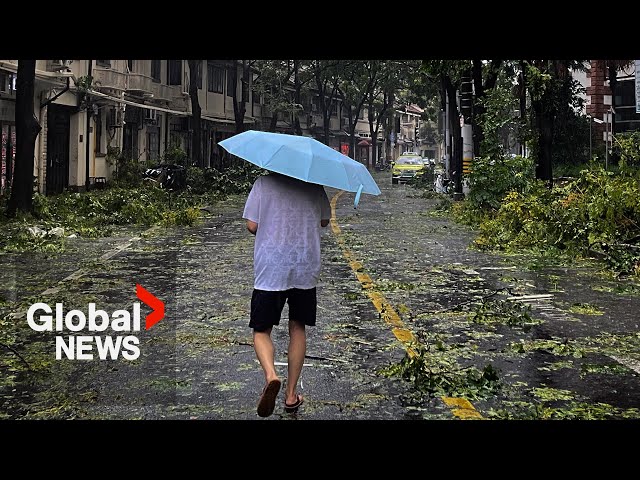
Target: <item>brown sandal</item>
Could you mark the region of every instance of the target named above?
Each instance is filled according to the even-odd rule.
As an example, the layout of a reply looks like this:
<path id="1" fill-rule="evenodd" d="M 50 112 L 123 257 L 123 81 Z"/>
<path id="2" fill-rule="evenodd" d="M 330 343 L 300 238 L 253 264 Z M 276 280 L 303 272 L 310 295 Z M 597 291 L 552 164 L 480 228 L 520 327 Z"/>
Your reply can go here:
<path id="1" fill-rule="evenodd" d="M 274 379 L 269 382 L 264 388 L 257 407 L 257 414 L 261 417 L 266 417 L 270 416 L 273 412 L 275 408 L 275 401 L 281 387 L 281 381 L 278 379 Z"/>
<path id="2" fill-rule="evenodd" d="M 296 402 L 292 404 L 287 404 L 285 400 L 284 407 L 285 412 L 289 413 L 293 413 L 297 411 L 299 407 L 303 404 L 304 400 L 302 395 L 301 394 L 297 394 L 296 398 Z"/>

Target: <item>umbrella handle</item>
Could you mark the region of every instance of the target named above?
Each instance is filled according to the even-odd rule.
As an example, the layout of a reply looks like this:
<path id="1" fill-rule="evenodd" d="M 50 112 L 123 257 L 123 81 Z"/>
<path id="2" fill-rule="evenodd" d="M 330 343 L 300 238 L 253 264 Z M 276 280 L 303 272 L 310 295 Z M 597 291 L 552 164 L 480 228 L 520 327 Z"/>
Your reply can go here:
<path id="1" fill-rule="evenodd" d="M 358 189 L 355 197 L 354 204 L 354 208 L 357 208 L 360 198 L 363 188 L 363 184 L 361 184 Z"/>

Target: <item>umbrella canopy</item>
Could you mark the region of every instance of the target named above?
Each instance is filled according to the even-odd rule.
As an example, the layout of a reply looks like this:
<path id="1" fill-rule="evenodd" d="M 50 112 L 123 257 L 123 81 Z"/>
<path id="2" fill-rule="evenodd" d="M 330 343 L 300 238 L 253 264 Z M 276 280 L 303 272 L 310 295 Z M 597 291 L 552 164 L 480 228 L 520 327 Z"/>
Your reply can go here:
<path id="1" fill-rule="evenodd" d="M 336 188 L 356 193 L 355 206 L 357 206 L 361 192 L 376 195 L 381 193 L 373 178 L 365 166 L 312 138 L 308 137 L 249 130 L 229 138 L 219 143 L 228 152 L 267 170 L 279 173 L 308 182 Z"/>

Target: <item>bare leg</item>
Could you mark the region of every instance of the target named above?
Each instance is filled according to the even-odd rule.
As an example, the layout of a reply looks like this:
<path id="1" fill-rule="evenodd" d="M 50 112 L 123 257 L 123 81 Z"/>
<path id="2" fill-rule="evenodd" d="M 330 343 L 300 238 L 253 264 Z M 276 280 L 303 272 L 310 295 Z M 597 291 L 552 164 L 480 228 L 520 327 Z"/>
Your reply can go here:
<path id="1" fill-rule="evenodd" d="M 254 328 L 253 332 L 254 348 L 258 359 L 264 371 L 266 383 L 270 382 L 271 380 L 278 379 L 275 369 L 274 362 L 274 346 L 270 334 L 271 336 L 272 327 L 262 332 L 258 332 Z"/>
<path id="2" fill-rule="evenodd" d="M 296 389 L 303 365 L 306 351 L 306 333 L 304 324 L 290 319 L 289 322 L 289 332 L 288 363 L 288 375 L 286 385 L 286 394 L 285 403 L 290 404 L 294 404 L 297 400 Z"/>

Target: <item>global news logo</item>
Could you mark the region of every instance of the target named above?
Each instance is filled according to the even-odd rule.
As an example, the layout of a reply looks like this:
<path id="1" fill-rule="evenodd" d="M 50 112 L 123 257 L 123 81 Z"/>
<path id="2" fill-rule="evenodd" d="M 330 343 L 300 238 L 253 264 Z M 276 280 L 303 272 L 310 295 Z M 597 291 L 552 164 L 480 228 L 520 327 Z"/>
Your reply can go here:
<path id="1" fill-rule="evenodd" d="M 98 309 L 95 303 L 89 303 L 86 315 L 83 310 L 73 309 L 64 314 L 64 303 L 56 303 L 54 310 L 48 303 L 38 302 L 30 306 L 27 312 L 27 321 L 30 327 L 37 332 L 51 331 L 62 332 L 55 339 L 55 359 L 61 360 L 65 357 L 70 360 L 92 360 L 97 357 L 102 360 L 123 358 L 127 360 L 135 360 L 140 356 L 139 339 L 136 333 L 141 330 L 141 302 L 133 302 L 132 312 L 122 309 L 116 310 L 109 314 L 106 310 Z M 149 330 L 165 316 L 165 304 L 139 284 L 136 284 L 136 296 L 153 310 L 145 318 L 145 330 Z M 79 332 L 100 333 L 91 335 L 79 334 Z M 73 332 L 73 334 L 62 335 L 64 331 Z M 110 330 L 112 334 L 104 333 Z"/>

